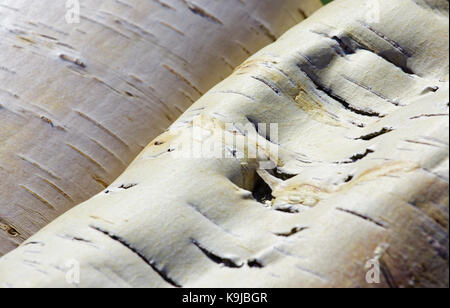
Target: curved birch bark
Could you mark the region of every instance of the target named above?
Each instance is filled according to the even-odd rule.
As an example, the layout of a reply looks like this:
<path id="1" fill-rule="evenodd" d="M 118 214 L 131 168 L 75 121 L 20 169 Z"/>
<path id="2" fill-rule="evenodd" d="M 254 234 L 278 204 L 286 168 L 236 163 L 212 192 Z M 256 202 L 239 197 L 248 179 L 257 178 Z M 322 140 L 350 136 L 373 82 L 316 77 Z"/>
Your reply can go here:
<path id="1" fill-rule="evenodd" d="M 39 232 L 17 249 L 0 259 L 0 285 L 7 287 L 30 286 L 67 286 L 67 266 L 75 262 L 81 266 L 79 286 L 192 287 L 448 287 L 448 254 L 449 82 L 449 4 L 442 0 L 387 0 L 376 11 L 375 17 L 366 15 L 372 0 L 339 0 L 324 8 L 239 66 L 231 76 L 208 92 L 182 115 L 168 130 L 153 141 L 115 182 L 101 193 L 65 214 Z M 368 284 L 371 278 L 370 264 L 380 265 L 380 284 Z M 261 133 L 260 123 L 276 123 L 266 135 Z M 207 155 L 207 150 L 215 147 L 215 155 Z"/>
<path id="2" fill-rule="evenodd" d="M 151 140 L 165 130 L 180 114 L 206 91 L 230 74 L 236 65 L 303 19 L 320 6 L 320 0 L 130 0 L 114 1 L 80 0 L 80 23 L 69 24 L 73 6 L 66 12 L 66 5 L 79 1 L 21 0 L 0 0 L 0 7 L 0 198 L 0 255 L 6 253 L 59 215 L 107 187 Z"/>

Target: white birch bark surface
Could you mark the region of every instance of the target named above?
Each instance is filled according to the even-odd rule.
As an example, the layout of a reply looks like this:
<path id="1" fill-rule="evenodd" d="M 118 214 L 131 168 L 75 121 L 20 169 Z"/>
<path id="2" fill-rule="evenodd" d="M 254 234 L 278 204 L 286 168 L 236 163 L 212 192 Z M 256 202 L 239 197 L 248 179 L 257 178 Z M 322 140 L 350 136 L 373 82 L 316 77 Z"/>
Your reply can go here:
<path id="1" fill-rule="evenodd" d="M 150 141 L 165 130 L 180 114 L 204 93 L 232 72 L 232 70 L 250 55 L 273 41 L 281 34 L 320 7 L 320 0 L 126 0 L 116 1 L 80 0 L 80 24 L 69 24 L 74 7 L 65 5 L 78 1 L 22 0 L 0 0 L 0 255 L 8 252 L 62 213 L 91 197 L 109 185 Z"/>
<path id="2" fill-rule="evenodd" d="M 382 1 L 374 16 L 368 13 L 372 0 L 338 0 L 322 9 L 240 65 L 232 75 L 208 92 L 182 115 L 167 131 L 151 142 L 120 177 L 104 191 L 60 217 L 15 250 L 0 259 L 0 285 L 7 287 L 36 286 L 67 286 L 67 261 L 76 260 L 81 266 L 79 287 L 448 287 L 448 253 L 449 83 L 449 3 L 442 0 L 400 0 Z M 200 145 L 206 148 L 216 145 L 227 158 L 207 157 L 189 158 Z M 259 134 L 257 123 L 278 123 L 278 139 Z M 380 264 L 380 284 L 367 284 L 368 264 Z M 274 165 L 273 170 L 262 170 L 257 167 L 269 159 Z M 256 149 L 258 158 L 249 158 Z"/>

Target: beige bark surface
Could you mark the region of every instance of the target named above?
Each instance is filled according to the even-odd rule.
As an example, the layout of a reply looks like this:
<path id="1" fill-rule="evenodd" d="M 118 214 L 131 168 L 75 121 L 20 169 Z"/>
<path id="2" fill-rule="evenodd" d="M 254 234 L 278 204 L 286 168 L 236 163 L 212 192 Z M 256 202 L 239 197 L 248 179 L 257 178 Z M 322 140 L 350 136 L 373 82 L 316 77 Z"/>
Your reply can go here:
<path id="1" fill-rule="evenodd" d="M 373 0 L 337 0 L 289 31 L 275 43 L 255 54 L 226 79 L 207 93 L 191 107 L 163 134 L 154 140 L 110 187 L 57 219 L 18 248 L 0 259 L 0 285 L 6 287 L 34 286 L 127 287 L 413 287 L 448 286 L 449 82 L 449 3 L 442 0 L 384 0 L 375 17 L 366 15 Z M 80 284 L 68 285 L 66 278 L 68 267 L 74 259 L 81 267 Z M 380 284 L 367 284 L 368 261 L 379 263 L 381 272 Z M 278 137 L 261 135 L 257 123 L 278 123 Z M 207 149 L 214 145 L 228 158 L 201 155 L 192 159 L 200 145 Z M 257 166 L 269 160 L 274 164 L 273 170 L 261 170 Z M 258 150 L 257 159 L 248 155 Z"/>
<path id="2" fill-rule="evenodd" d="M 81 0 L 81 16 L 79 24 L 66 24 L 66 1 L 0 0 L 0 256 L 10 250 L 62 213 L 107 187 L 151 140 L 162 132 L 189 106 L 205 92 L 231 73 L 233 69 L 250 55 L 266 45 L 320 6 L 320 0 L 129 0 L 113 1 Z"/>

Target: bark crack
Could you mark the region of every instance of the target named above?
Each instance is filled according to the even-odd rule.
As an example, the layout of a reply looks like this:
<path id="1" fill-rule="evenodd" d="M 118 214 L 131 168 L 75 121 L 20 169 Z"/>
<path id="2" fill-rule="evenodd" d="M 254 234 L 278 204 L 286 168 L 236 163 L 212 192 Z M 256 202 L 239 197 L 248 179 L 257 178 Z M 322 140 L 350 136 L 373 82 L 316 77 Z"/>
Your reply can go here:
<path id="1" fill-rule="evenodd" d="M 243 266 L 243 262 L 231 259 L 226 257 L 220 256 L 217 254 L 206 248 L 201 244 L 197 241 L 195 239 L 191 238 L 191 243 L 197 247 L 200 251 L 212 261 L 215 263 L 224 265 L 225 266 L 231 268 L 240 268 Z"/>
<path id="2" fill-rule="evenodd" d="M 107 236 L 111 239 L 119 243 L 123 246 L 128 249 L 137 256 L 154 270 L 162 279 L 171 285 L 178 288 L 182 287 L 181 285 L 171 278 L 169 276 L 165 269 L 160 269 L 154 260 L 147 258 L 144 254 L 134 247 L 124 239 L 116 235 L 102 229 L 94 226 L 89 227 Z"/>
<path id="3" fill-rule="evenodd" d="M 368 141 L 376 138 L 380 136 L 393 131 L 393 130 L 394 129 L 385 127 L 380 130 L 380 131 L 368 134 L 355 139 L 356 140 L 361 140 Z"/>
<path id="4" fill-rule="evenodd" d="M 336 101 L 340 104 L 346 109 L 356 114 L 365 116 L 370 117 L 374 117 L 383 118 L 384 116 L 377 112 L 370 110 L 365 110 L 359 109 L 353 106 L 342 97 L 334 93 L 332 89 L 327 87 L 321 83 L 318 77 L 313 73 L 307 69 L 301 64 L 297 64 L 297 66 L 312 82 L 316 88 L 318 90 L 324 93 L 329 97 Z"/>
<path id="5" fill-rule="evenodd" d="M 386 227 L 385 223 L 380 222 L 373 219 L 367 216 L 356 212 L 351 210 L 340 208 L 336 208 L 336 210 L 353 215 L 360 218 L 372 223 L 384 229 L 386 229 Z"/>

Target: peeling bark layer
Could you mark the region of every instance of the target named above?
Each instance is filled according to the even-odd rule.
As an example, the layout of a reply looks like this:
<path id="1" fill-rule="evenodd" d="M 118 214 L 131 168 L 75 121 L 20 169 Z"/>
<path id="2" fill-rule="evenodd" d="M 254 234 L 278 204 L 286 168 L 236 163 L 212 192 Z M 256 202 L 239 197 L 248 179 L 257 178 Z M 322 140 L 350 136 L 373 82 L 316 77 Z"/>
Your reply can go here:
<path id="1" fill-rule="evenodd" d="M 218 1 L 202 0 L 137 0 L 107 1 L 81 0 L 80 24 L 66 24 L 66 1 L 0 0 L 0 256 L 10 250 L 62 213 L 107 187 L 151 140 L 165 130 L 179 115 L 205 92 L 232 72 L 236 65 L 296 24 L 320 6 L 319 0 L 222 0 Z"/>
<path id="2" fill-rule="evenodd" d="M 69 286 L 65 278 L 68 260 L 76 259 L 81 266 L 80 286 L 189 287 L 448 287 L 448 271 L 449 63 L 448 1 L 391 0 L 383 3 L 377 20 L 367 18 L 367 7 L 372 0 L 339 0 L 324 8 L 239 66 L 232 75 L 208 92 L 144 150 L 118 179 L 104 191 L 60 217 L 11 253 L 0 259 L 0 285 L 8 287 L 29 286 Z M 198 145 L 208 148 L 215 144 L 228 158 L 187 158 Z M 380 264 L 380 284 L 367 284 L 366 277 L 368 260 Z M 278 138 L 261 134 L 259 123 L 278 123 Z M 273 164 L 273 170 L 260 170 L 259 163 L 270 160 Z M 256 159 L 249 156 L 250 152 L 258 152 Z"/>

